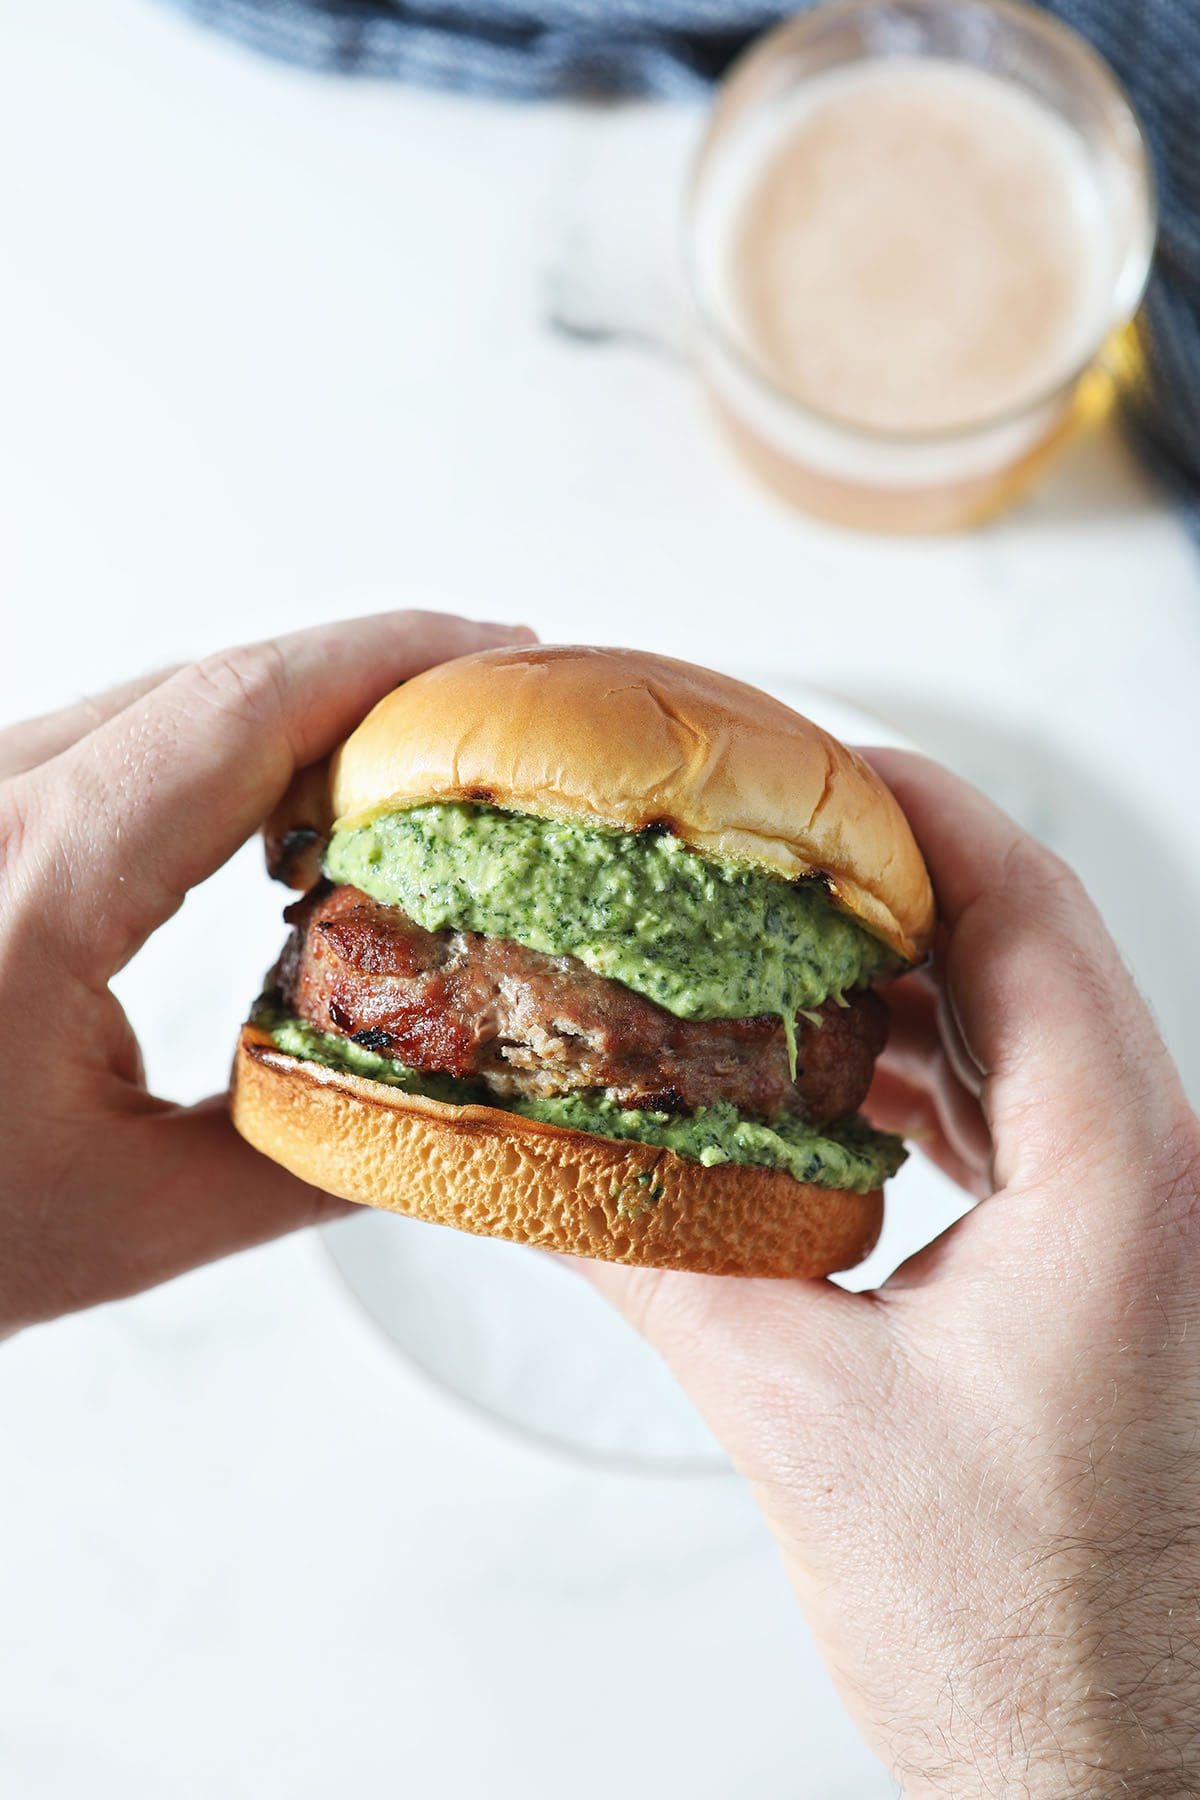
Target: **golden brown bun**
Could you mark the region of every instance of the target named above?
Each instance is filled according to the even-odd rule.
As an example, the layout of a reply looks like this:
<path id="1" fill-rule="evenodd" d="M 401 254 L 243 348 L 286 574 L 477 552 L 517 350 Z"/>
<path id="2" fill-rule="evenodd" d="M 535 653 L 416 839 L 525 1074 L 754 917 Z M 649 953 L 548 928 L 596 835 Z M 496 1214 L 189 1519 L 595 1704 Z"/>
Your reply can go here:
<path id="1" fill-rule="evenodd" d="M 817 873 L 827 878 L 833 898 L 910 962 L 927 952 L 935 910 L 924 861 L 895 798 L 867 763 L 807 719 L 751 686 L 680 661 L 637 651 L 572 647 L 520 647 L 484 652 L 435 667 L 386 696 L 352 735 L 334 760 L 332 798 L 338 823 L 349 823 L 391 806 L 442 800 L 478 801 L 543 816 L 564 816 L 631 830 L 659 822 L 697 850 L 769 869 L 788 878 Z"/>
<path id="2" fill-rule="evenodd" d="M 750 1276 L 816 1277 L 857 1265 L 876 1243 L 882 1219 L 882 1198 L 798 1183 L 784 1172 L 727 1164 L 708 1169 L 660 1148 L 568 1130 L 479 1105 L 455 1106 L 404 1093 L 364 1078 L 287 1056 L 254 1026 L 243 1027 L 234 1070 L 233 1119 L 243 1138 L 305 1181 L 340 1197 L 470 1231 L 557 1251 L 628 1264 Z"/>

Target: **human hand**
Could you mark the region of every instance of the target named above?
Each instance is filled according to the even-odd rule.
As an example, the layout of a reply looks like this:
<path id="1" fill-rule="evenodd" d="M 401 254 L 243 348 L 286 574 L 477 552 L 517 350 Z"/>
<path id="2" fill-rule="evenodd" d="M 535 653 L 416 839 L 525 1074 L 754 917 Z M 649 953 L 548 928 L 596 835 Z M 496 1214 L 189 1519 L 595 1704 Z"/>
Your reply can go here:
<path id="1" fill-rule="evenodd" d="M 847 1708 L 909 1795 L 1145 1796 L 1160 1800 L 1200 1792 L 1200 1282 L 1200 1129 L 1149 1014 L 1076 877 L 979 795 L 924 759 L 883 751 L 871 757 L 903 804 L 927 859 L 940 905 L 941 939 L 934 970 L 907 977 L 892 990 L 893 1030 L 867 1108 L 876 1124 L 921 1136 L 925 1152 L 985 1202 L 872 1295 L 851 1295 L 828 1283 L 747 1282 L 594 1264 L 591 1276 L 660 1349 L 754 1488 Z"/>
<path id="2" fill-rule="evenodd" d="M 0 1333 L 129 1293 L 342 1208 L 251 1149 L 231 1128 L 224 1093 L 188 1108 L 148 1093 L 136 1038 L 107 983 L 153 931 L 176 911 L 188 889 L 214 871 L 256 830 L 297 771 L 327 754 L 390 687 L 437 661 L 532 636 L 527 631 L 408 611 L 365 618 L 230 651 L 0 733 Z"/>

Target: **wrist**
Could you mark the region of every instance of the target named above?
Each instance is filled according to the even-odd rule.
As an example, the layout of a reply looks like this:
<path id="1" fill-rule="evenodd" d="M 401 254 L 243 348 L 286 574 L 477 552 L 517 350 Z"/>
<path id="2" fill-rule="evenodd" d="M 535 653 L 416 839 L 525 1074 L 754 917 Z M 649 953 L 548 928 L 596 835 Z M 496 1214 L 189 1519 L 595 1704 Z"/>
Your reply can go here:
<path id="1" fill-rule="evenodd" d="M 1200 1762 L 1140 1765 L 1136 1772 L 1120 1773 L 1115 1762 L 1104 1771 L 1068 1756 L 1054 1768 L 1032 1769 L 1024 1758 L 1018 1763 L 993 1763 L 985 1768 L 975 1763 L 946 1764 L 934 1775 L 927 1771 L 908 1780 L 898 1775 L 903 1800 L 995 1800 L 999 1794 L 1019 1794 L 1022 1800 L 1125 1800 L 1195 1800 L 1200 1780 Z"/>
<path id="2" fill-rule="evenodd" d="M 993 1800 L 1000 1794 L 1019 1794 L 1023 1800 L 1133 1800 L 1193 1800 L 1200 1791 L 1200 1732 L 1171 1733 L 1111 1744 L 1059 1742 L 1035 1751 L 1028 1741 L 1031 1732 L 1014 1721 L 1013 1734 L 1003 1748 L 980 1755 L 947 1756 L 941 1761 L 893 1771 L 906 1800 Z M 1044 1719 L 1040 1723 L 1043 1738 L 1047 1728 Z"/>
<path id="3" fill-rule="evenodd" d="M 1165 1683 L 1148 1672 L 1139 1693 L 1104 1691 L 1094 1670 L 1095 1685 L 1081 1693 L 1068 1674 L 978 1712 L 968 1727 L 970 1699 L 965 1688 L 959 1690 L 957 1713 L 945 1706 L 935 1714 L 944 1723 L 936 1736 L 928 1728 L 899 1746 L 893 1771 L 906 1800 L 993 1800 L 996 1795 L 1018 1794 L 1025 1800 L 1187 1800 L 1200 1794 L 1200 1687 L 1192 1673 L 1188 1645 L 1180 1638 Z"/>
<path id="4" fill-rule="evenodd" d="M 1037 1586 L 1027 1577 L 1017 1587 L 1021 1603 L 1009 1611 L 1015 1627 L 1004 1637 L 959 1635 L 955 1660 L 943 1660 L 941 1692 L 915 1733 L 893 1739 L 897 1776 L 906 1799 L 990 1800 L 997 1794 L 1019 1794 L 1026 1800 L 1173 1800 L 1200 1795 L 1200 1616 L 1195 1599 L 1199 1548 L 1191 1523 L 1182 1530 L 1143 1526 L 1141 1543 L 1107 1537 L 1102 1545 L 1067 1547 L 1036 1564 Z"/>

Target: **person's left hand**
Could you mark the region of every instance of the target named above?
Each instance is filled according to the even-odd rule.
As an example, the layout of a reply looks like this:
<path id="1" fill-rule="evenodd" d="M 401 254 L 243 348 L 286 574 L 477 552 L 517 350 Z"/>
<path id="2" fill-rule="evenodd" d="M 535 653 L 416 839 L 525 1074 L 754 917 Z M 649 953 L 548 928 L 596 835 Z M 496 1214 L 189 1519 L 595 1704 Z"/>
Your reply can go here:
<path id="1" fill-rule="evenodd" d="M 186 1108 L 147 1092 L 137 1040 L 108 983 L 152 932 L 176 911 L 188 889 L 216 870 L 260 826 L 296 771 L 326 755 L 391 687 L 426 667 L 454 656 L 532 637 L 527 631 L 408 611 L 380 615 L 223 653 L 0 733 L 0 1323 L 0 1335 L 74 1309 L 130 1294 L 206 1261 L 274 1236 L 340 1207 L 249 1148 L 230 1125 L 225 1094 Z M 181 969 L 181 981 L 212 977 Z"/>

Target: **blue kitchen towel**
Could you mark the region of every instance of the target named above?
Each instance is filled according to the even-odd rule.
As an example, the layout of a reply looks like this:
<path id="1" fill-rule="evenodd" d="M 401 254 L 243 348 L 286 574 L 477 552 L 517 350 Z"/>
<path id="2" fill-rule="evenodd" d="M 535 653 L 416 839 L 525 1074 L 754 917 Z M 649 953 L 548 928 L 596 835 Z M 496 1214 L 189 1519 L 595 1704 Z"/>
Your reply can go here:
<path id="1" fill-rule="evenodd" d="M 173 4 L 259 50 L 311 68 L 397 79 L 521 100 L 572 94 L 700 96 L 749 39 L 784 14 L 803 9 L 802 0 L 784 9 L 747 0 L 491 0 L 173 0 Z M 1177 490 L 1194 528 L 1200 534 L 1200 134 L 1196 126 L 1200 73 L 1200 0 L 1049 0 L 1049 8 L 1095 45 L 1120 75 L 1141 117 L 1154 159 L 1161 211 L 1159 250 L 1138 327 L 1139 373 L 1125 394 L 1127 421 L 1144 455 Z"/>
<path id="2" fill-rule="evenodd" d="M 515 100 L 584 94 L 614 96 L 645 94 L 674 97 L 701 95 L 748 39 L 781 16 L 781 9 L 758 0 L 528 0 L 318 0 L 173 0 L 176 5 L 255 48 L 309 67 L 397 79 Z"/>

